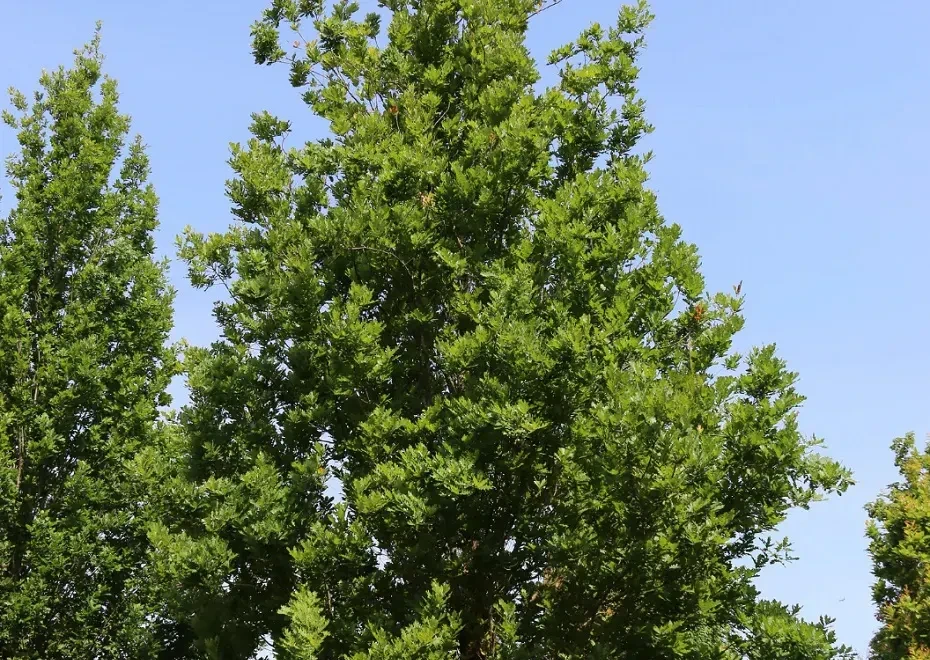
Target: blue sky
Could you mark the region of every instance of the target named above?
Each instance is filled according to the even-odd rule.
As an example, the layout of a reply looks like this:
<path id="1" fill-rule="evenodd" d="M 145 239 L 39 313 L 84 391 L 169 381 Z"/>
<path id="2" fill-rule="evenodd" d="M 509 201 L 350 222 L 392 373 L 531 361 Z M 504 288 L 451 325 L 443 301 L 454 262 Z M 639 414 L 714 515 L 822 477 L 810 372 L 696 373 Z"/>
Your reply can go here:
<path id="1" fill-rule="evenodd" d="M 643 61 L 642 89 L 656 130 L 645 145 L 656 152 L 650 171 L 663 213 L 700 247 L 709 288 L 728 290 L 742 279 L 748 325 L 740 340 L 743 347 L 774 341 L 801 378 L 801 391 L 809 397 L 800 419 L 804 430 L 827 439 L 830 454 L 853 468 L 858 484 L 849 494 L 793 515 L 784 527 L 801 559 L 788 568 L 771 569 L 761 582 L 765 594 L 802 605 L 806 615 L 832 614 L 842 640 L 863 651 L 875 625 L 869 595 L 871 576 L 865 548 L 863 505 L 896 477 L 888 444 L 898 434 L 930 431 L 927 409 L 930 367 L 927 252 L 930 248 L 930 195 L 920 189 L 930 181 L 930 46 L 925 37 L 930 5 L 916 0 L 833 0 L 777 2 L 654 0 L 655 21 Z M 32 90 L 40 70 L 70 61 L 72 49 L 89 39 L 96 19 L 103 19 L 108 72 L 120 79 L 123 105 L 149 146 L 161 205 L 160 250 L 173 256 L 173 238 L 187 223 L 205 231 L 223 229 L 230 219 L 223 191 L 229 142 L 246 139 L 250 112 L 266 109 L 296 121 L 300 137 L 320 137 L 322 130 L 287 85 L 284 71 L 254 66 L 249 53 L 249 26 L 264 7 L 264 0 L 164 0 L 144 3 L 109 0 L 23 2 L 0 0 L 0 85 Z M 612 0 L 568 0 L 534 19 L 529 45 L 539 58 L 593 21 L 611 22 L 619 5 Z M 215 294 L 193 292 L 176 264 L 172 278 L 177 290 L 177 335 L 202 344 L 216 336 L 209 309 Z M 11 133 L 0 131 L 0 153 L 15 150 Z M 4 185 L 3 209 L 10 203 L 9 187 Z"/>

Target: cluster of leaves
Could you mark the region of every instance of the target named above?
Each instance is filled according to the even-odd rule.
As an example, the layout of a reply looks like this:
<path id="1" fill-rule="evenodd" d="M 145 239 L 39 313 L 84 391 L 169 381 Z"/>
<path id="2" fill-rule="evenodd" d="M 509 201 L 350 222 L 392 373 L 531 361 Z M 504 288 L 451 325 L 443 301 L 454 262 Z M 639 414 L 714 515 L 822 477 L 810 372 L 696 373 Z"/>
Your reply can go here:
<path id="1" fill-rule="evenodd" d="M 872 657 L 878 660 L 922 660 L 930 657 L 930 544 L 930 452 L 918 450 L 913 434 L 895 440 L 893 448 L 903 481 L 892 485 L 888 492 L 868 507 L 870 518 L 868 533 L 876 580 L 873 593 L 881 626 L 872 642 Z"/>
<path id="2" fill-rule="evenodd" d="M 8 165 L 18 204 L 0 227 L 0 653 L 3 657 L 252 658 L 271 647 L 277 658 L 336 660 L 748 659 L 823 660 L 848 657 L 825 620 L 807 624 L 795 609 L 760 599 L 753 580 L 764 566 L 788 560 L 789 546 L 769 538 L 789 510 L 848 487 L 850 475 L 798 432 L 796 379 L 770 345 L 740 357 L 730 346 L 742 324 L 740 295 L 706 293 L 696 250 L 659 213 L 637 141 L 650 130 L 636 89 L 637 59 L 651 15 L 644 4 L 622 8 L 613 27 L 592 26 L 549 58 L 559 82 L 544 90 L 524 42 L 539 0 L 380 0 L 382 12 L 360 17 L 354 1 L 274 0 L 253 29 L 255 58 L 261 64 L 284 64 L 311 111 L 329 122 L 329 138 L 286 149 L 290 123 L 262 112 L 254 116 L 251 141 L 233 148 L 228 192 L 237 221 L 225 234 L 184 233 L 178 247 L 195 287 L 225 286 L 228 296 L 214 308 L 221 339 L 183 352 L 192 402 L 177 415 L 158 420 L 167 382 L 180 368 L 165 343 L 171 322 L 171 292 L 152 250 L 157 208 L 141 143 L 124 146 L 129 121 L 117 112 L 115 83 L 101 76 L 97 39 L 77 56 L 74 68 L 46 74 L 33 104 L 14 94 L 21 154 Z"/>

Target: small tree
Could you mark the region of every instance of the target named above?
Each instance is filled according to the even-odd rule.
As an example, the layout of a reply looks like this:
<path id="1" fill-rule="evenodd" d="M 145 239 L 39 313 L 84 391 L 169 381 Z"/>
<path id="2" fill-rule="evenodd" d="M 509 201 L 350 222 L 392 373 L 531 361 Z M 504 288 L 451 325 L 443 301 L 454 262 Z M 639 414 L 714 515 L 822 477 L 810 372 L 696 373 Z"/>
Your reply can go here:
<path id="1" fill-rule="evenodd" d="M 635 88 L 636 60 L 650 16 L 644 5 L 624 8 L 609 30 L 595 25 L 550 57 L 560 82 L 543 92 L 524 39 L 538 0 L 381 0 L 391 22 L 381 45 L 379 14 L 357 18 L 354 1 L 274 0 L 252 33 L 258 63 L 284 63 L 312 111 L 329 121 L 332 137 L 302 146 L 284 146 L 291 125 L 267 114 L 255 115 L 250 144 L 233 148 L 230 194 L 239 223 L 224 234 L 185 233 L 180 250 L 197 287 L 224 283 L 231 297 L 215 309 L 224 337 L 209 349 L 187 352 L 193 403 L 183 412 L 200 510 L 162 536 L 165 570 L 197 580 L 213 574 L 208 600 L 184 599 L 217 658 L 248 657 L 268 637 L 281 658 L 497 658 L 832 658 L 840 654 L 824 624 L 804 625 L 790 608 L 759 601 L 752 581 L 762 566 L 783 559 L 785 549 L 767 538 L 789 509 L 846 487 L 850 476 L 797 431 L 795 377 L 769 346 L 742 358 L 731 351 L 732 336 L 742 327 L 740 294 L 706 296 L 696 251 L 659 213 L 636 142 L 649 130 Z M 202 557 L 202 566 L 226 567 L 220 576 L 171 557 Z"/>
<path id="2" fill-rule="evenodd" d="M 876 581 L 873 591 L 873 598 L 878 608 L 878 616 L 881 626 L 871 643 L 871 657 L 877 660 L 925 660 L 930 658 L 930 531 L 930 452 L 918 450 L 913 433 L 893 442 L 895 461 L 903 480 L 891 485 L 888 492 L 868 506 L 869 517 L 868 534 Z"/>
<path id="3" fill-rule="evenodd" d="M 0 654 L 5 658 L 153 658 L 158 646 L 144 599 L 146 586 L 140 577 L 148 546 L 146 498 L 130 477 L 129 462 L 140 448 L 158 443 L 158 406 L 169 403 L 164 390 L 176 369 L 173 353 L 164 347 L 171 324 L 171 293 L 165 281 L 165 264 L 153 260 L 156 196 L 146 181 L 149 165 L 140 140 L 124 145 L 129 119 L 118 112 L 116 82 L 102 76 L 99 35 L 77 54 L 73 67 L 43 74 L 32 104 L 18 91 L 11 98 L 18 115 L 4 113 L 5 122 L 17 132 L 21 152 L 8 161 L 7 171 L 16 192 L 15 208 L 0 223 Z"/>

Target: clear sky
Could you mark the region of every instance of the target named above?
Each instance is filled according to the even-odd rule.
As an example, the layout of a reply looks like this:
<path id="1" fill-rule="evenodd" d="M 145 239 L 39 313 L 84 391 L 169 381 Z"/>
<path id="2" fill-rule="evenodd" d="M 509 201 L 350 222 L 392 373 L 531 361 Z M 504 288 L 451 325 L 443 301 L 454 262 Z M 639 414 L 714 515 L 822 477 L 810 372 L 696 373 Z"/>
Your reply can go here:
<path id="1" fill-rule="evenodd" d="M 663 213 L 700 247 L 709 288 L 728 290 L 742 279 L 748 325 L 740 340 L 744 347 L 773 340 L 797 372 L 808 401 L 800 417 L 804 431 L 826 438 L 830 454 L 853 468 L 858 484 L 846 495 L 793 515 L 784 527 L 801 559 L 788 568 L 771 569 L 761 582 L 764 594 L 803 605 L 806 616 L 835 615 L 840 639 L 863 651 L 874 628 L 870 568 L 865 550 L 863 505 L 896 477 L 888 445 L 897 434 L 930 431 L 928 256 L 930 249 L 930 43 L 926 39 L 930 4 L 919 0 L 783 0 L 778 2 L 654 0 L 655 21 L 643 63 L 642 88 L 656 131 L 646 143 L 657 154 L 650 171 Z M 229 142 L 246 139 L 250 112 L 268 109 L 296 122 L 300 138 L 319 137 L 322 130 L 287 84 L 284 71 L 254 66 L 249 51 L 249 26 L 264 7 L 264 0 L 86 0 L 0 1 L 0 85 L 33 90 L 40 70 L 71 61 L 71 50 L 91 37 L 95 19 L 103 19 L 107 70 L 121 81 L 122 105 L 149 146 L 161 205 L 160 251 L 173 256 L 173 237 L 188 223 L 203 231 L 222 230 L 230 219 L 224 188 Z M 534 19 L 529 44 L 539 58 L 593 21 L 612 22 L 619 4 L 613 0 L 567 0 Z M 209 311 L 215 294 L 193 292 L 177 264 L 171 277 L 178 291 L 176 335 L 203 344 L 217 335 Z M 11 133 L 0 131 L 0 153 L 15 150 Z M 9 187 L 4 185 L 3 209 L 10 203 Z M 361 0 L 363 10 L 374 6 L 376 0 Z"/>

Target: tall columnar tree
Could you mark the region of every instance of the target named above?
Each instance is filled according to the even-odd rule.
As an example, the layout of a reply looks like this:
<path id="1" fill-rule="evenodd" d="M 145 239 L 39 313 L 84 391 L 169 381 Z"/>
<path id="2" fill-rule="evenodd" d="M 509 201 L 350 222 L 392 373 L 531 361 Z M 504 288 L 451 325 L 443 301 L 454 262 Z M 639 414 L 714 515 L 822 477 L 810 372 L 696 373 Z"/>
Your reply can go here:
<path id="1" fill-rule="evenodd" d="M 328 121 L 332 136 L 299 147 L 285 144 L 291 125 L 264 112 L 255 115 L 249 144 L 234 146 L 229 193 L 238 222 L 225 234 L 185 233 L 180 246 L 195 286 L 225 285 L 230 296 L 215 308 L 223 339 L 186 354 L 193 402 L 183 413 L 194 480 L 189 515 L 159 529 L 159 569 L 198 589 L 176 598 L 215 658 L 249 657 L 268 638 L 281 658 L 367 659 L 832 658 L 841 654 L 825 624 L 803 624 L 792 609 L 760 600 L 752 581 L 762 566 L 785 559 L 785 547 L 768 539 L 789 509 L 848 486 L 848 472 L 819 454 L 798 429 L 795 378 L 769 345 L 741 358 L 730 346 L 742 324 L 739 293 L 706 295 L 696 249 L 660 216 L 637 142 L 650 129 L 636 91 L 636 60 L 650 16 L 644 5 L 623 8 L 614 27 L 593 26 L 549 57 L 559 81 L 543 91 L 525 40 L 538 0 L 381 0 L 382 13 L 357 18 L 354 1 L 274 0 L 252 31 L 258 63 L 285 63 L 312 112 Z M 390 22 L 385 40 L 378 37 L 385 13 Z"/>
<path id="2" fill-rule="evenodd" d="M 131 477 L 130 462 L 140 448 L 158 444 L 158 407 L 168 403 L 165 389 L 177 366 L 174 355 L 165 345 L 172 320 L 172 293 L 166 283 L 165 264 L 153 258 L 157 199 L 147 180 L 149 164 L 140 140 L 126 144 L 129 119 L 118 112 L 116 82 L 102 76 L 98 36 L 78 53 L 72 67 L 42 74 L 41 89 L 31 102 L 20 92 L 11 94 L 15 112 L 4 112 L 5 122 L 16 131 L 21 151 L 8 160 L 7 172 L 15 191 L 14 209 L 0 221 L 0 656 L 7 658 L 140 658 L 154 656 L 153 619 L 145 602 L 146 584 L 140 578 L 148 546 L 147 499 Z"/>
<path id="3" fill-rule="evenodd" d="M 877 660 L 930 660 L 930 531 L 930 450 L 918 450 L 914 435 L 910 434 L 893 442 L 896 464 L 903 478 L 867 508 L 870 516 L 868 533 L 876 580 L 873 593 L 881 626 L 871 643 L 871 657 Z"/>

